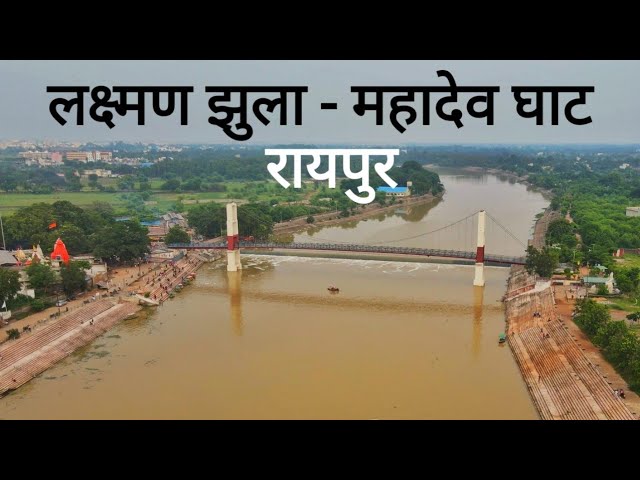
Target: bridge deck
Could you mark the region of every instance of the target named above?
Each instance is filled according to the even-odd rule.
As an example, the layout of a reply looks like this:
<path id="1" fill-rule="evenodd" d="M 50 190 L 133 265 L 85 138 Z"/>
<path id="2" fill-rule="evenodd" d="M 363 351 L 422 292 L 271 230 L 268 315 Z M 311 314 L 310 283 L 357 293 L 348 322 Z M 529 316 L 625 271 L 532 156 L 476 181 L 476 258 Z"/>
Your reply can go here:
<path id="1" fill-rule="evenodd" d="M 286 243 L 264 242 L 246 242 L 242 241 L 238 243 L 240 248 L 251 249 L 279 249 L 329 251 L 363 253 L 382 253 L 402 255 L 415 255 L 420 256 L 453 258 L 473 260 L 476 258 L 476 252 L 438 249 L 403 247 L 396 247 L 369 245 L 347 244 L 317 243 L 304 243 L 298 242 Z M 219 242 L 215 243 L 183 243 L 166 245 L 171 249 L 227 249 L 227 242 Z M 525 257 L 485 254 L 484 258 L 486 262 L 521 265 L 525 263 Z"/>

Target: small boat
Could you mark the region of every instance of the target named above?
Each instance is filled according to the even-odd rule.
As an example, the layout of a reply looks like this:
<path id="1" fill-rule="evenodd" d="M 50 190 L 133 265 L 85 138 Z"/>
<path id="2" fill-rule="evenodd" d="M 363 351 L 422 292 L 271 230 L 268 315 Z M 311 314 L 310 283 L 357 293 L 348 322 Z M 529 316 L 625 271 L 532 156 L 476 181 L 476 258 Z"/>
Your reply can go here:
<path id="1" fill-rule="evenodd" d="M 340 291 L 339 288 L 333 286 L 329 286 L 327 289 L 328 291 L 333 292 L 338 292 Z"/>
<path id="2" fill-rule="evenodd" d="M 505 343 L 506 341 L 506 335 L 503 333 L 502 332 L 499 336 L 499 344 Z"/>

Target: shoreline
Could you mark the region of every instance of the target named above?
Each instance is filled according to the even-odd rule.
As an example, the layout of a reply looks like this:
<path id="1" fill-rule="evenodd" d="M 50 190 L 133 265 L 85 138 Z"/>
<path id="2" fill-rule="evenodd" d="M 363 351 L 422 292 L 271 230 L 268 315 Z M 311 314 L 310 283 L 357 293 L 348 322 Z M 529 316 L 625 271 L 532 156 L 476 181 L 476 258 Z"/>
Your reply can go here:
<path id="1" fill-rule="evenodd" d="M 503 300 L 505 304 L 505 332 L 509 346 L 540 419 L 547 420 L 637 420 L 640 409 L 640 397 L 631 390 L 626 383 L 573 321 L 572 315 L 576 298 L 567 292 L 568 286 L 553 286 L 551 281 L 541 281 L 526 272 L 523 266 L 512 266 L 509 275 Z M 536 220 L 529 243 L 538 249 L 544 246 L 546 233 L 549 223 L 562 217 L 561 213 L 552 209 L 550 204 Z M 510 178 L 542 194 L 549 201 L 555 196 L 552 191 L 537 187 L 527 181 L 527 176 L 519 176 L 511 172 L 493 168 L 477 167 L 462 167 L 462 171 L 491 174 Z M 624 400 L 615 395 L 614 388 L 624 388 L 627 394 Z"/>
<path id="2" fill-rule="evenodd" d="M 640 399 L 628 386 L 574 323 L 571 314 L 574 310 L 575 296 L 567 292 L 567 286 L 554 286 L 550 280 L 542 281 L 531 275 L 521 266 L 513 266 L 508 277 L 506 292 L 504 298 L 507 341 L 540 419 L 547 420 L 635 420 L 640 409 Z M 550 221 L 560 214 L 548 207 L 535 223 L 533 238 L 528 241 L 538 248 L 543 245 L 546 231 Z M 623 386 L 628 395 L 624 400 L 615 395 L 614 389 Z"/>
<path id="3" fill-rule="evenodd" d="M 637 420 L 637 403 L 633 404 L 631 394 L 624 400 L 616 396 L 611 381 L 599 370 L 600 364 L 592 362 L 585 353 L 584 338 L 579 343 L 568 324 L 572 324 L 570 313 L 574 304 L 567 299 L 565 303 L 568 307 L 562 316 L 559 311 L 558 293 L 550 281 L 538 280 L 520 267 L 513 267 L 509 277 L 505 301 L 506 335 L 508 344 L 541 420 Z"/>
<path id="4" fill-rule="evenodd" d="M 148 287 L 149 297 L 160 294 L 158 305 L 171 297 L 177 285 L 183 282 L 187 276 L 194 273 L 205 263 L 205 259 L 196 254 L 180 258 L 173 267 L 167 262 L 161 266 L 152 266 L 146 273 L 138 272 L 138 276 L 130 282 L 123 280 L 123 287 L 133 286 L 133 290 L 129 289 L 128 296 L 104 297 L 80 306 L 53 321 L 46 321 L 41 327 L 39 320 L 34 326 L 33 330 L 24 330 L 18 339 L 3 342 L 0 346 L 0 398 L 22 386 L 77 350 L 87 345 L 122 321 L 139 315 L 145 311 L 136 293 Z M 26 317 L 18 322 L 34 322 L 35 318 Z M 118 269 L 125 272 L 124 278 L 129 275 L 131 269 Z M 157 278 L 158 285 L 151 283 L 150 278 Z M 147 283 L 143 284 L 144 279 L 148 276 Z"/>
<path id="5" fill-rule="evenodd" d="M 273 235 L 283 234 L 300 233 L 297 231 L 332 226 L 347 223 L 351 221 L 357 221 L 369 218 L 375 215 L 400 208 L 423 204 L 441 200 L 445 192 L 445 190 L 435 195 L 430 194 L 414 197 L 407 197 L 399 201 L 392 205 L 380 206 L 373 206 L 369 208 L 372 204 L 367 205 L 364 210 L 348 217 L 339 217 L 339 212 L 331 212 L 315 215 L 314 218 L 320 219 L 311 224 L 306 223 L 306 217 L 299 217 L 288 222 L 285 222 L 274 225 Z"/>
<path id="6" fill-rule="evenodd" d="M 473 173 L 485 173 L 514 179 L 518 183 L 523 184 L 532 190 L 541 193 L 545 199 L 550 200 L 554 197 L 554 193 L 550 190 L 539 187 L 533 184 L 528 181 L 528 175 L 520 176 L 510 171 L 500 169 L 475 166 L 457 167 L 452 167 L 435 164 L 428 164 L 424 167 L 436 168 L 453 169 Z"/>

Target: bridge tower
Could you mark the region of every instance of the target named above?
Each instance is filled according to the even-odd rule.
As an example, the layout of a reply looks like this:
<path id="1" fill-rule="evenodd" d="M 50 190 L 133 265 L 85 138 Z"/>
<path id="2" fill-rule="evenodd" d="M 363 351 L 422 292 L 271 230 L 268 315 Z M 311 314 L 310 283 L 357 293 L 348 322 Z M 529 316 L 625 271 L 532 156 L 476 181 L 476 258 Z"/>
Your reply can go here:
<path id="1" fill-rule="evenodd" d="M 482 209 L 478 214 L 477 248 L 475 269 L 474 286 L 485 286 L 484 269 L 484 260 L 485 238 L 486 212 Z"/>
<path id="2" fill-rule="evenodd" d="M 227 229 L 227 272 L 234 272 L 242 269 L 240 257 L 239 244 L 238 216 L 236 203 L 233 202 L 226 205 Z"/>

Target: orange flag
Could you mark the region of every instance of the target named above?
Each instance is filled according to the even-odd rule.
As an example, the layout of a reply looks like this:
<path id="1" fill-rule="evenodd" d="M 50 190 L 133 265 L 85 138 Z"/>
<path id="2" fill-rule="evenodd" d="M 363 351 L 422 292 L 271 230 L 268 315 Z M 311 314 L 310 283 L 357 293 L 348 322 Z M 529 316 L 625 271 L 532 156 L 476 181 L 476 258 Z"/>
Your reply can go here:
<path id="1" fill-rule="evenodd" d="M 52 221 L 54 222 L 50 223 L 48 228 L 49 230 L 53 229 L 57 227 L 57 225 L 56 221 Z"/>

